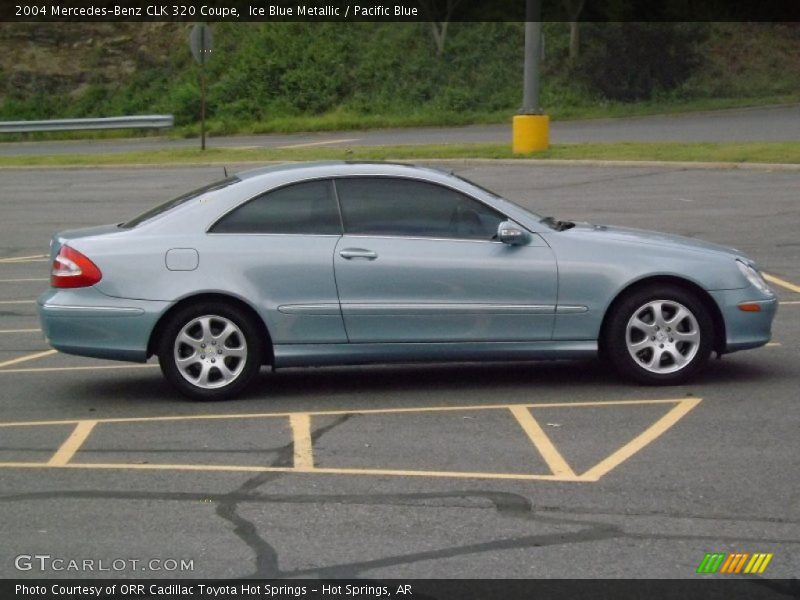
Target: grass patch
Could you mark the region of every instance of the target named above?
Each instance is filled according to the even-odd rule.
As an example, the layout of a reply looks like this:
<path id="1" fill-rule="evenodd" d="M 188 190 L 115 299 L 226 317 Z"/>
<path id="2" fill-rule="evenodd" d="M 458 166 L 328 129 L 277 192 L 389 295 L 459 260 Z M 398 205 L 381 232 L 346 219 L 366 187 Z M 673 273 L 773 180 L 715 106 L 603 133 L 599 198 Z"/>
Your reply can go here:
<path id="1" fill-rule="evenodd" d="M 570 120 L 604 118 L 619 118 L 665 114 L 673 114 L 710 111 L 741 108 L 753 108 L 800 103 L 800 94 L 785 94 L 759 97 L 715 97 L 681 100 L 663 100 L 643 101 L 635 103 L 610 102 L 606 103 L 595 103 L 582 106 L 555 108 L 550 112 L 552 120 Z"/>
<path id="2" fill-rule="evenodd" d="M 429 109 L 403 113 L 365 114 L 346 109 L 340 109 L 320 115 L 282 116 L 263 121 L 227 119 L 209 119 L 206 124 L 208 137 L 236 135 L 281 134 L 304 132 L 343 131 L 393 128 L 465 126 L 469 125 L 510 123 L 516 109 L 509 108 L 505 110 L 483 111 L 446 111 Z M 553 122 L 585 119 L 618 118 L 710 111 L 737 108 L 751 108 L 800 103 L 800 94 L 757 97 L 705 98 L 690 100 L 658 100 L 633 103 L 613 102 L 595 102 L 582 105 L 565 105 L 548 107 L 546 111 Z M 1 134 L 0 142 L 62 140 L 112 139 L 165 136 L 172 138 L 191 138 L 200 136 L 199 122 L 166 130 L 128 130 L 41 132 L 25 134 Z"/>
<path id="3" fill-rule="evenodd" d="M 516 111 L 513 107 L 505 110 L 485 111 L 458 111 L 424 110 L 404 113 L 368 114 L 342 109 L 320 115 L 290 116 L 278 117 L 264 121 L 211 120 L 207 122 L 207 130 L 211 136 L 356 130 L 365 129 L 464 126 L 468 125 L 509 123 Z M 576 106 L 564 105 L 547 107 L 545 111 L 553 121 L 564 121 L 586 119 L 615 118 L 695 112 L 792 104 L 800 102 L 800 94 L 757 97 L 707 98 L 688 100 L 658 100 L 633 103 L 613 102 L 594 102 Z M 198 137 L 200 133 L 199 123 L 176 128 L 169 134 L 173 137 Z"/>
<path id="4" fill-rule="evenodd" d="M 12 156 L 0 156 L 0 167 L 48 166 L 52 167 L 73 166 L 160 165 L 205 164 L 232 164 L 254 162 L 328 160 L 392 160 L 419 161 L 429 159 L 514 159 L 525 158 L 541 160 L 556 159 L 591 160 L 639 160 L 800 164 L 800 142 L 694 143 L 651 143 L 622 142 L 614 143 L 561 144 L 552 146 L 548 151 L 527 155 L 513 155 L 509 144 L 462 144 L 428 145 L 366 146 L 331 148 L 261 149 L 211 148 L 204 151 L 197 149 L 175 149 L 107 154 Z"/>
<path id="5" fill-rule="evenodd" d="M 510 122 L 515 111 L 511 109 L 494 111 L 447 111 L 425 110 L 404 113 L 366 114 L 344 109 L 318 115 L 288 116 L 277 117 L 264 121 L 208 120 L 207 130 L 211 136 L 232 135 L 248 135 L 277 133 L 282 134 L 304 132 L 340 131 L 395 128 L 463 126 L 477 124 L 493 124 Z M 199 137 L 201 127 L 196 123 L 176 128 L 171 134 L 174 137 Z"/>
<path id="6" fill-rule="evenodd" d="M 517 110 L 510 108 L 506 110 L 482 111 L 447 111 L 423 110 L 408 113 L 368 114 L 342 109 L 319 115 L 276 117 L 266 121 L 250 121 L 230 119 L 211 119 L 206 122 L 206 130 L 213 143 L 213 136 L 332 131 L 350 131 L 360 129 L 380 129 L 414 127 L 455 127 L 467 125 L 485 125 L 510 122 Z M 663 100 L 631 103 L 621 102 L 598 102 L 577 106 L 555 106 L 546 110 L 552 121 L 636 117 L 665 114 L 675 114 L 741 108 L 751 108 L 800 103 L 800 94 L 754 98 L 708 98 L 680 101 Z M 200 137 L 200 123 L 170 129 L 148 130 L 116 129 L 104 131 L 69 131 L 3 134 L 0 140 L 8 142 L 58 140 L 116 139 L 135 137 L 158 137 L 183 138 Z"/>
<path id="7" fill-rule="evenodd" d="M 662 161 L 755 163 L 769 163 L 800 164 L 800 142 L 751 142 L 695 143 L 669 142 L 656 143 L 618 142 L 616 143 L 596 143 L 556 145 L 546 152 L 537 154 L 535 158 L 586 160 L 591 159 L 595 160 Z"/>

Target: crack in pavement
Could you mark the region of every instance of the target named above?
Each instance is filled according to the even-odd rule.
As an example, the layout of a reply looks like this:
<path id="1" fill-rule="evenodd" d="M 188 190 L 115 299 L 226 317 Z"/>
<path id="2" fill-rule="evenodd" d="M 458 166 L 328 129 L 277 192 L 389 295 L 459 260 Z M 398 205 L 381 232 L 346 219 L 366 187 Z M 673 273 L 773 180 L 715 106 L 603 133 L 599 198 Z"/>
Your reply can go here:
<path id="1" fill-rule="evenodd" d="M 800 540 L 792 539 L 695 534 L 645 533 L 626 532 L 620 525 L 553 515 L 554 507 L 535 508 L 527 497 L 510 492 L 475 490 L 368 495 L 364 494 L 340 495 L 295 495 L 287 494 L 267 495 L 254 493 L 259 487 L 285 474 L 266 473 L 250 478 L 234 491 L 218 495 L 182 492 L 167 493 L 86 491 L 64 492 L 40 492 L 0 497 L 0 502 L 25 501 L 56 498 L 98 498 L 196 501 L 217 502 L 217 514 L 233 525 L 235 534 L 254 552 L 256 572 L 241 578 L 265 577 L 278 578 L 287 577 L 356 578 L 367 570 L 423 561 L 443 559 L 495 551 L 526 549 L 616 539 L 678 540 L 711 541 L 719 543 L 738 543 L 749 542 L 781 544 L 800 544 Z M 538 534 L 452 546 L 443 548 L 325 566 L 284 571 L 278 566 L 278 553 L 259 533 L 255 525 L 237 513 L 239 503 L 266 503 L 315 504 L 336 503 L 348 505 L 409 506 L 431 507 L 427 500 L 465 500 L 470 498 L 487 499 L 498 515 L 548 525 L 579 527 L 578 531 Z M 449 503 L 434 506 L 438 508 L 462 508 L 486 510 L 486 506 L 469 503 L 455 504 Z M 342 419 L 316 432 L 318 436 L 341 423 Z M 288 462 L 292 449 L 290 444 L 286 449 L 284 459 Z M 588 514 L 580 510 L 563 513 Z M 633 516 L 627 513 L 618 516 Z"/>
<path id="2" fill-rule="evenodd" d="M 253 550 L 255 559 L 255 571 L 244 578 L 254 578 L 259 577 L 276 578 L 282 575 L 278 561 L 278 551 L 263 538 L 255 524 L 241 516 L 237 511 L 239 503 L 247 499 L 263 485 L 281 477 L 284 473 L 260 473 L 248 479 L 237 488 L 229 493 L 218 498 L 216 505 L 216 512 L 218 516 L 232 524 L 234 534 Z M 281 467 L 292 466 L 294 454 L 294 439 L 278 451 L 278 455 L 270 466 Z M 311 434 L 312 444 L 328 431 L 350 419 L 352 415 L 347 413 L 337 418 L 329 424 L 314 430 Z"/>
<path id="3" fill-rule="evenodd" d="M 535 512 L 618 517 L 659 517 L 716 521 L 745 521 L 749 523 L 766 523 L 798 525 L 800 521 L 778 517 L 761 517 L 752 515 L 698 514 L 653 510 L 618 513 L 608 510 L 597 510 L 578 507 L 559 507 L 551 505 L 539 505 L 534 507 L 524 496 L 508 492 L 485 490 L 467 490 L 447 492 L 419 492 L 399 494 L 321 494 L 317 495 L 295 494 L 252 494 L 231 492 L 223 494 L 212 494 L 192 492 L 166 492 L 87 490 L 37 492 L 0 496 L 0 502 L 16 502 L 53 499 L 57 498 L 184 501 L 218 502 L 226 499 L 257 504 L 324 504 L 426 507 L 445 508 L 486 509 L 470 502 L 431 505 L 421 503 L 422 500 L 432 500 L 470 498 L 490 499 L 500 514 Z"/>

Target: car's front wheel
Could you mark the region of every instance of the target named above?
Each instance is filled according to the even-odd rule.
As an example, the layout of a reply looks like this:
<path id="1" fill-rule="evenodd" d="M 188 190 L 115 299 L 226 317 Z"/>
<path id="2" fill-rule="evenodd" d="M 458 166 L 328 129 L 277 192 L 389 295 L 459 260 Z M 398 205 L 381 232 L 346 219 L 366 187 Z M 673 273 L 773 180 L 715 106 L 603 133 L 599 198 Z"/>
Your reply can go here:
<path id="1" fill-rule="evenodd" d="M 620 374 L 645 384 L 681 384 L 703 367 L 708 360 L 713 346 L 713 321 L 706 307 L 695 295 L 678 287 L 657 285 L 635 291 L 622 298 L 612 309 L 602 341 L 603 351 Z"/>
<path id="2" fill-rule="evenodd" d="M 165 377 L 184 394 L 195 400 L 221 400 L 231 398 L 244 390 L 258 373 L 263 352 L 262 343 L 258 336 L 259 329 L 249 314 L 232 305 L 209 303 L 202 303 L 183 308 L 170 317 L 162 330 L 158 353 L 160 366 Z"/>

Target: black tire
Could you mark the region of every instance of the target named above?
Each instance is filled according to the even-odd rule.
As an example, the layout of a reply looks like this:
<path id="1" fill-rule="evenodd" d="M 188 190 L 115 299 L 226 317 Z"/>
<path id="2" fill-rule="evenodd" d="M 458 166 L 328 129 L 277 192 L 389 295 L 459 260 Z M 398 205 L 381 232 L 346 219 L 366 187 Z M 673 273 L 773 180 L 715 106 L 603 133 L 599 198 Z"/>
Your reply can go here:
<path id="1" fill-rule="evenodd" d="M 617 372 L 624 377 L 647 385 L 674 385 L 684 383 L 706 365 L 713 347 L 714 333 L 714 323 L 709 311 L 697 295 L 676 286 L 661 284 L 641 288 L 630 292 L 613 305 L 601 339 L 601 355 L 608 360 Z M 660 320 L 655 317 L 657 311 L 660 315 Z"/>
<path id="2" fill-rule="evenodd" d="M 161 331 L 158 347 L 159 364 L 166 379 L 183 394 L 194 400 L 207 401 L 225 400 L 235 397 L 249 386 L 258 373 L 261 365 L 266 341 L 261 338 L 261 329 L 249 313 L 232 304 L 213 302 L 202 302 L 194 305 L 188 305 L 171 315 Z M 183 332 L 190 336 L 192 343 L 178 342 L 178 338 Z M 187 363 L 179 367 L 178 358 L 186 359 Z"/>

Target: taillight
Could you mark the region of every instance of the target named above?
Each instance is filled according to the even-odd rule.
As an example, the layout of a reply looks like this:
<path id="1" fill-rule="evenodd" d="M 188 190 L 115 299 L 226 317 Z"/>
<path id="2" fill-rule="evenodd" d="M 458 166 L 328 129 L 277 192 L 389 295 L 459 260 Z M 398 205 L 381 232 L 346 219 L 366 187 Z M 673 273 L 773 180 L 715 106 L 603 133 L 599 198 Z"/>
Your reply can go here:
<path id="1" fill-rule="evenodd" d="M 75 288 L 92 286 L 101 280 L 102 274 L 98 267 L 85 255 L 67 245 L 63 245 L 54 260 L 51 273 L 51 286 L 57 288 Z"/>

